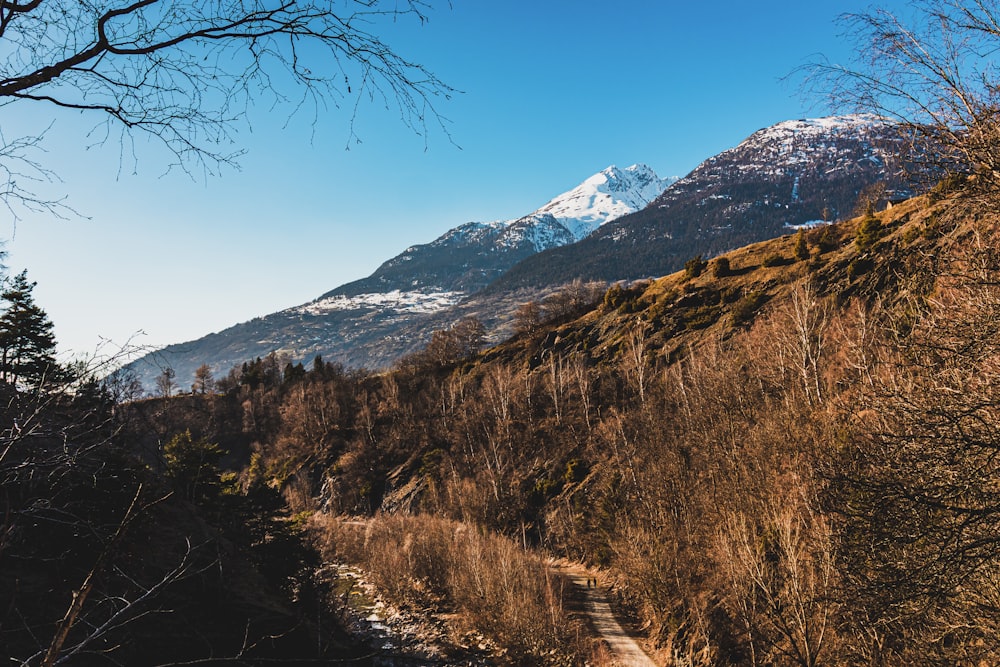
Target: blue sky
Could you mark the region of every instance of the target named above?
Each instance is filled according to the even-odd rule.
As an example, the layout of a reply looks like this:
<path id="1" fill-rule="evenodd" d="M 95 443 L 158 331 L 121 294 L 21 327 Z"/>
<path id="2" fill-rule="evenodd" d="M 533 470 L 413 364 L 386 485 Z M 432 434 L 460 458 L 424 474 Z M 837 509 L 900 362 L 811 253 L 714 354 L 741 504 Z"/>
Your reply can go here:
<path id="1" fill-rule="evenodd" d="M 662 176 L 683 176 L 701 161 L 736 144 L 757 129 L 785 120 L 827 113 L 818 100 L 803 99 L 795 85 L 780 79 L 819 53 L 841 62 L 850 56 L 835 20 L 839 13 L 867 8 L 867 2 L 716 2 L 547 0 L 494 2 L 455 0 L 435 6 L 425 26 L 402 21 L 382 33 L 391 46 L 462 92 L 438 107 L 448 119 L 451 138 L 433 128 L 426 140 L 400 124 L 398 114 L 377 105 L 361 106 L 356 132 L 363 142 L 347 147 L 349 110 L 330 108 L 314 120 L 308 113 L 288 118 L 288 109 L 255 108 L 237 137 L 246 154 L 240 168 L 213 178 L 166 173 L 163 149 L 142 140 L 125 152 L 115 141 L 96 146 L 89 119 L 40 106 L 0 108 L 0 123 L 6 135 L 52 125 L 39 158 L 63 180 L 45 187 L 46 194 L 62 196 L 85 217 L 26 216 L 15 226 L 11 216 L 3 218 L 0 237 L 6 238 L 10 270 L 26 269 L 37 284 L 36 301 L 51 314 L 62 350 L 91 353 L 103 338 L 120 345 L 142 330 L 138 343 L 155 346 L 190 340 L 250 318 L 306 302 L 339 285 L 370 274 L 384 260 L 470 220 L 508 219 L 528 213 L 606 166 L 646 162 Z"/>

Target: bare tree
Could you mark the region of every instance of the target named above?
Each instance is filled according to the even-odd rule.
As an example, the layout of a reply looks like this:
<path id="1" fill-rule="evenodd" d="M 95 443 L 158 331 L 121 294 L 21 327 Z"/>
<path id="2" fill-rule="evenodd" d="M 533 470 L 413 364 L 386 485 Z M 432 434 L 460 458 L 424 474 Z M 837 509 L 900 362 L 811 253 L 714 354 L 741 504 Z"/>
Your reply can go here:
<path id="1" fill-rule="evenodd" d="M 503 486 L 512 458 L 514 446 L 514 420 L 513 409 L 514 387 L 518 374 L 507 365 L 498 365 L 493 368 L 485 378 L 483 385 L 484 409 L 482 421 L 482 458 L 489 476 L 495 500 L 499 502 L 505 492 Z"/>
<path id="2" fill-rule="evenodd" d="M 103 622 L 88 622 L 89 629 L 73 642 L 68 644 L 69 633 L 78 622 L 87 621 L 85 611 L 88 599 L 94 590 L 95 580 L 114 555 L 122 538 L 129 526 L 138 516 L 163 498 L 141 506 L 142 488 L 141 484 L 123 518 L 79 588 L 74 593 L 67 611 L 56 627 L 55 635 L 46 649 L 24 662 L 32 665 L 35 658 L 41 658 L 40 666 L 47 667 L 63 664 L 86 650 L 92 644 L 96 643 L 110 631 L 122 627 L 143 611 L 143 606 L 161 593 L 164 588 L 187 575 L 190 567 L 191 544 L 187 542 L 187 552 L 177 565 L 157 582 L 132 598 L 119 596 L 115 601 L 117 609 Z"/>
<path id="3" fill-rule="evenodd" d="M 871 341 L 880 352 L 863 357 L 861 392 L 843 445 L 832 458 L 829 504 L 842 524 L 840 554 L 850 606 L 860 611 L 850 618 L 853 631 L 868 640 L 866 650 L 881 657 L 895 656 L 899 664 L 918 662 L 925 665 L 992 664 L 1000 657 L 997 633 L 1000 628 L 1000 591 L 996 569 L 1000 559 L 1000 508 L 995 490 L 1000 474 L 1000 408 L 996 399 L 1000 366 L 1000 254 L 992 218 L 984 229 L 962 237 L 935 286 L 923 309 L 908 309 L 913 321 L 900 331 L 884 330 Z"/>
<path id="4" fill-rule="evenodd" d="M 552 410 L 557 422 L 562 422 L 563 403 L 562 399 L 568 382 L 564 366 L 564 359 L 562 355 L 554 350 L 549 350 L 546 355 L 548 358 L 548 364 L 547 383 L 552 402 Z"/>
<path id="5" fill-rule="evenodd" d="M 596 282 L 586 282 L 578 278 L 564 286 L 557 292 L 546 298 L 543 304 L 546 320 L 556 320 L 580 314 L 582 310 L 592 306 L 601 300 L 607 288 L 604 283 Z"/>
<path id="6" fill-rule="evenodd" d="M 802 395 L 810 406 L 824 401 L 823 373 L 828 351 L 828 340 L 831 315 L 831 304 L 820 295 L 811 280 L 795 286 L 791 291 L 789 300 L 776 310 L 774 315 L 762 325 L 771 332 L 769 343 L 772 348 L 773 359 L 777 369 L 791 381 L 801 382 Z M 789 393 L 788 400 L 797 400 Z"/>
<path id="7" fill-rule="evenodd" d="M 165 398 L 169 398 L 177 386 L 175 381 L 176 373 L 171 367 L 165 367 L 156 379 L 156 386 L 158 394 Z"/>
<path id="8" fill-rule="evenodd" d="M 648 363 L 646 359 L 647 329 L 648 325 L 644 322 L 636 322 L 628 332 L 623 343 L 620 364 L 624 374 L 633 385 L 642 405 L 646 403 L 646 394 Z"/>
<path id="9" fill-rule="evenodd" d="M 718 529 L 723 571 L 732 587 L 725 602 L 744 629 L 751 656 L 751 664 L 771 664 L 775 657 L 782 656 L 791 664 L 808 667 L 825 664 L 833 632 L 833 616 L 837 608 L 831 597 L 835 576 L 831 529 L 824 517 L 813 510 L 806 496 L 805 484 L 793 479 L 790 486 L 803 495 L 772 499 L 762 515 L 751 518 L 739 512 L 725 518 Z"/>
<path id="10" fill-rule="evenodd" d="M 916 151 L 910 157 L 920 161 L 927 159 L 937 168 L 976 175 L 977 186 L 994 191 L 1000 184 L 1000 77 L 995 65 L 995 53 L 1000 44 L 1000 4 L 995 0 L 912 0 L 906 15 L 879 8 L 841 16 L 846 34 L 857 43 L 857 55 L 853 64 L 843 65 L 821 60 L 806 67 L 808 87 L 828 94 L 835 108 L 850 107 L 898 120 L 915 140 Z M 936 147 L 931 154 L 923 154 L 927 139 Z"/>
<path id="11" fill-rule="evenodd" d="M 536 301 L 532 300 L 521 305 L 514 314 L 514 329 L 516 333 L 528 337 L 532 337 L 537 333 L 541 326 L 543 315 L 542 306 Z"/>
<path id="12" fill-rule="evenodd" d="M 572 379 L 576 381 L 581 403 L 588 432 L 592 430 L 592 418 L 591 414 L 592 406 L 592 400 L 591 396 L 593 380 L 592 374 L 592 370 L 588 365 L 582 354 L 578 352 L 572 355 L 567 366 Z"/>
<path id="13" fill-rule="evenodd" d="M 261 0 L 131 0 L 123 3 L 106 0 L 15 0 L 0 3 L 0 105 L 22 102 L 84 112 L 104 127 L 103 139 L 116 136 L 127 143 L 142 134 L 160 141 L 172 152 L 179 167 L 214 173 L 219 167 L 233 163 L 240 153 L 230 151 L 238 122 L 255 102 L 312 110 L 314 120 L 329 106 L 347 106 L 351 113 L 350 136 L 354 140 L 354 122 L 360 103 L 366 99 L 397 110 L 403 123 L 425 136 L 429 119 L 444 123 L 433 103 L 454 92 L 429 71 L 399 54 L 375 33 L 382 22 L 408 18 L 425 23 L 429 4 L 423 0 L 348 0 L 340 4 L 315 0 L 272 2 Z M 52 174 L 30 157 L 41 137 L 2 137 L 0 172 L 8 172 L 5 202 L 52 209 L 56 203 L 38 199 L 14 177 L 48 181 Z"/>

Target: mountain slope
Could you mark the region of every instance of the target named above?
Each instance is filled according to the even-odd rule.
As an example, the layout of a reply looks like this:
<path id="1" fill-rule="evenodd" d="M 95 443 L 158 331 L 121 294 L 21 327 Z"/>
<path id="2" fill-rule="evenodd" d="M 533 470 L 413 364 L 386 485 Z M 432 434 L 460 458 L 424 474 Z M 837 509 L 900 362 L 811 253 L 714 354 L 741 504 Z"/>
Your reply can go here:
<path id="1" fill-rule="evenodd" d="M 520 261 L 538 252 L 575 242 L 606 223 L 651 203 L 673 180 L 660 178 L 648 166 L 636 165 L 623 169 L 612 166 L 589 178 L 575 188 L 556 197 L 531 214 L 510 221 L 470 222 L 450 230 L 428 244 L 412 246 L 380 266 L 371 276 L 333 289 L 311 302 L 246 322 L 190 342 L 168 346 L 131 364 L 147 388 L 164 367 L 172 367 L 182 388 L 189 386 L 195 369 L 206 362 L 217 375 L 244 361 L 279 351 L 295 361 L 308 361 L 317 355 L 353 367 L 382 367 L 423 344 L 425 337 L 401 333 L 404 329 L 414 331 L 434 313 L 441 314 L 484 287 Z"/>
<path id="2" fill-rule="evenodd" d="M 708 256 L 794 231 L 796 227 L 849 217 L 862 192 L 880 182 L 891 199 L 907 194 L 905 179 L 892 157 L 899 154 L 902 140 L 895 125 L 872 117 L 848 116 L 784 122 L 757 132 L 737 146 L 703 162 L 692 173 L 672 185 L 649 206 L 603 226 L 578 244 L 545 251 L 518 264 L 489 288 L 496 291 L 555 284 L 578 278 L 610 281 L 663 275 L 680 268 L 687 259 L 699 254 Z"/>
<path id="3" fill-rule="evenodd" d="M 732 620 L 768 596 L 763 622 L 793 623 L 807 606 L 811 627 L 831 628 L 831 656 L 859 640 L 858 655 L 866 656 L 871 644 L 850 623 L 870 623 L 870 609 L 885 609 L 894 624 L 900 608 L 875 605 L 938 595 L 939 568 L 926 572 L 928 557 L 957 576 L 941 586 L 964 596 L 967 587 L 951 584 L 976 575 L 981 562 L 941 546 L 982 544 L 996 524 L 963 523 L 975 532 L 955 538 L 955 512 L 995 514 L 995 472 L 983 467 L 995 455 L 996 281 L 996 215 L 955 216 L 939 191 L 881 212 L 805 233 L 806 251 L 789 235 L 725 254 L 729 271 L 679 272 L 651 281 L 611 288 L 599 307 L 575 319 L 537 328 L 465 361 L 406 364 L 397 372 L 368 376 L 320 372 L 274 385 L 274 412 L 284 420 L 259 450 L 275 486 L 287 483 L 287 470 L 299 465 L 309 500 L 334 515 L 374 513 L 464 518 L 472 532 L 493 530 L 550 552 L 602 563 L 603 573 L 632 603 L 665 655 L 684 645 L 696 656 L 712 646 L 719 665 L 745 664 L 752 650 L 774 664 L 790 652 L 788 635 L 779 631 L 750 635 Z M 416 544 L 421 554 L 454 553 L 455 526 L 435 531 L 426 523 L 402 525 L 379 544 Z M 236 406 L 256 395 L 249 380 L 226 396 Z M 939 511 L 943 490 L 974 503 Z M 814 586 L 805 594 L 787 583 L 801 573 Z M 420 579 L 402 572 L 402 559 L 386 561 L 402 581 Z M 927 626 L 921 610 L 911 613 L 915 636 Z M 900 564 L 920 584 L 900 584 Z M 912 651 L 896 664 L 926 664 Z M 323 431 L 308 427 L 319 419 L 316 406 L 324 406 Z M 972 372 L 953 363 L 960 358 L 977 362 Z M 349 543 L 342 533 L 331 533 L 329 543 Z M 943 445 L 940 436 L 957 433 L 963 438 Z M 439 534 L 441 549 L 422 546 Z M 891 465 L 901 453 L 909 471 Z M 857 502 L 866 512 L 838 511 Z M 690 628 L 700 628 L 696 643 L 689 641 Z M 940 631 L 926 638 L 940 646 Z M 855 586 L 843 597 L 843 580 Z M 954 227 L 975 217 L 976 226 Z"/>
<path id="4" fill-rule="evenodd" d="M 391 291 L 450 292 L 472 293 L 487 285 L 516 263 L 539 252 L 579 241 L 599 227 L 624 215 L 640 210 L 657 198 L 675 179 L 661 179 L 646 165 L 634 165 L 623 170 L 612 166 L 587 179 L 577 187 L 556 197 L 531 214 L 514 220 L 490 222 L 470 222 L 450 230 L 430 243 L 410 247 L 384 263 L 369 277 L 343 285 L 321 296 L 318 301 L 337 296 L 355 297 L 362 294 L 383 293 Z"/>
<path id="5" fill-rule="evenodd" d="M 906 193 L 902 171 L 892 160 L 903 148 L 896 126 L 873 117 L 851 116 L 784 122 L 759 131 L 735 147 L 707 160 L 684 178 L 671 184 L 640 164 L 622 170 L 611 166 L 526 216 L 508 221 L 465 223 L 427 244 L 412 246 L 379 267 L 371 276 L 336 288 L 312 302 L 247 322 L 195 341 L 169 347 L 132 365 L 148 387 L 164 365 L 175 369 L 180 387 L 187 387 L 195 369 L 206 362 L 217 375 L 246 360 L 277 351 L 293 361 L 309 362 L 316 354 L 351 367 L 384 368 L 426 344 L 433 330 L 447 327 L 466 314 L 480 318 L 486 326 L 490 341 L 500 340 L 519 304 L 540 298 L 577 277 L 607 282 L 670 274 L 695 255 L 711 256 L 748 244 L 785 235 L 798 228 L 849 217 L 861 194 L 881 183 L 881 200 Z"/>

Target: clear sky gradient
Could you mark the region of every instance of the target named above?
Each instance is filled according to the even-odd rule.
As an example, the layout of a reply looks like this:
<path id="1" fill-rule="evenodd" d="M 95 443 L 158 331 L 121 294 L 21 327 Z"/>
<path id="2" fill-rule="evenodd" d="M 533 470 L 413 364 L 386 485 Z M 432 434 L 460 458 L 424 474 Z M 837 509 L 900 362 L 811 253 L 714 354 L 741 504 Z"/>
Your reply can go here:
<path id="1" fill-rule="evenodd" d="M 457 0 L 436 5 L 426 26 L 403 21 L 383 36 L 398 52 L 424 65 L 461 93 L 438 107 L 449 120 L 451 138 L 432 128 L 426 140 L 400 124 L 398 114 L 377 105 L 362 105 L 356 129 L 363 142 L 347 147 L 349 110 L 329 108 L 314 121 L 310 112 L 288 118 L 288 109 L 256 108 L 237 138 L 247 152 L 239 170 L 209 178 L 164 172 L 166 158 L 159 147 L 142 142 L 124 152 L 116 141 L 94 146 L 97 136 L 86 136 L 94 121 L 40 105 L 0 108 L 0 124 L 7 138 L 19 131 L 52 125 L 39 158 L 63 180 L 42 189 L 52 196 L 62 195 L 83 217 L 26 216 L 17 224 L 7 215 L 2 225 L 11 273 L 25 268 L 37 283 L 36 300 L 51 316 L 63 352 L 92 353 L 103 338 L 122 345 L 140 330 L 139 344 L 157 346 L 190 340 L 252 318 L 308 301 L 337 286 L 369 274 L 384 260 L 466 221 L 514 218 L 530 212 L 608 165 L 648 164 L 662 176 L 683 176 L 708 157 L 735 145 L 756 130 L 780 121 L 827 113 L 820 100 L 805 99 L 785 75 L 819 54 L 840 62 L 851 57 L 835 18 L 842 12 L 866 9 L 867 2 L 814 3 L 801 1 L 718 2 L 547 0 Z"/>

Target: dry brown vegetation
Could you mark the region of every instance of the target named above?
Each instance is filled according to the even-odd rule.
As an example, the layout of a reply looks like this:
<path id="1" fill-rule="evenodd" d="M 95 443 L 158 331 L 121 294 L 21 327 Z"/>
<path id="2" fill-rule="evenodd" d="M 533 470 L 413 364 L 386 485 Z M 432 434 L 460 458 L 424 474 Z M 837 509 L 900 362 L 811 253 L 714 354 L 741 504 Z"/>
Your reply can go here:
<path id="1" fill-rule="evenodd" d="M 383 375 L 353 374 L 320 362 L 313 370 L 267 371 L 268 359 L 237 373 L 226 396 L 215 397 L 214 422 L 241 422 L 250 458 L 243 484 L 279 487 L 294 511 L 320 509 L 326 516 L 379 514 L 360 529 L 328 519 L 320 525 L 325 553 L 361 564 L 397 598 L 444 604 L 517 656 L 570 660 L 563 647 L 573 633 L 560 615 L 557 588 L 531 550 L 578 559 L 604 568 L 620 601 L 640 618 L 664 665 L 830 665 L 991 664 L 1000 660 L 994 629 L 1000 624 L 1000 512 L 993 497 L 998 487 L 996 386 L 1000 269 L 996 214 L 946 192 L 850 221 L 728 253 L 725 268 L 612 287 L 596 308 L 577 317 L 526 329 L 508 343 L 460 360 L 428 358 Z M 764 262 L 771 255 L 799 261 Z"/>
<path id="2" fill-rule="evenodd" d="M 323 555 L 330 560 L 356 564 L 369 573 L 375 583 L 395 600 L 447 609 L 453 613 L 456 633 L 477 632 L 489 638 L 499 647 L 502 661 L 512 664 L 573 664 L 579 661 L 585 645 L 579 641 L 580 627 L 569 619 L 563 607 L 564 582 L 553 573 L 543 559 L 506 538 L 481 531 L 470 525 L 426 515 L 379 515 L 367 521 L 346 521 L 326 515 L 315 515 L 311 529 Z"/>

